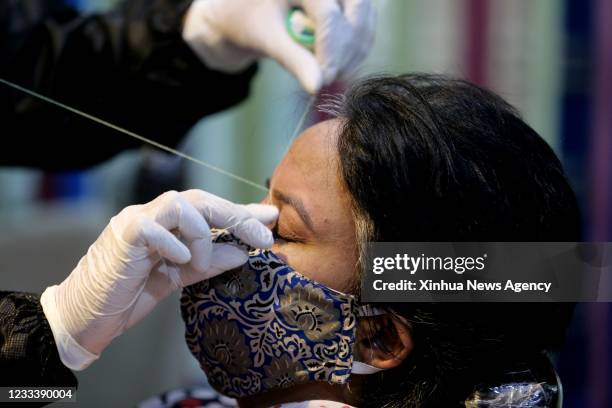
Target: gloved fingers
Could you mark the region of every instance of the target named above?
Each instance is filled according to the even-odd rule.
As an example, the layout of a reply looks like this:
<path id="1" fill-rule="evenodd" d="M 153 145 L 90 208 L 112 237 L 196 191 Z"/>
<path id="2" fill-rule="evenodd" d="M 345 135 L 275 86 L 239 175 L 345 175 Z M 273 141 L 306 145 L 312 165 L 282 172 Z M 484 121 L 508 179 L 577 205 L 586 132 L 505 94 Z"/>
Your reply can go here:
<path id="1" fill-rule="evenodd" d="M 301 0 L 300 4 L 306 13 L 317 25 L 325 22 L 330 19 L 337 18 L 342 12 L 341 4 L 336 0 Z"/>
<path id="2" fill-rule="evenodd" d="M 372 0 L 343 0 L 344 8 L 344 14 L 361 41 L 366 42 L 371 42 L 371 37 L 373 37 L 374 33 L 372 22 L 376 15 Z"/>
<path id="3" fill-rule="evenodd" d="M 273 244 L 272 232 L 262 223 L 255 218 L 244 206 L 236 204 L 207 192 L 195 189 L 182 192 L 181 195 L 203 215 L 212 227 L 227 229 L 246 243 L 254 247 L 261 248 L 267 248 Z"/>
<path id="4" fill-rule="evenodd" d="M 203 272 L 207 270 L 211 264 L 212 248 L 213 242 L 212 244 L 211 238 L 203 238 L 194 240 L 188 243 L 188 247 L 191 253 L 192 257 L 190 264 L 197 270 Z"/>
<path id="5" fill-rule="evenodd" d="M 246 243 L 256 248 L 260 248 L 264 249 L 271 248 L 274 243 L 273 233 L 268 228 L 264 227 L 265 231 L 261 229 L 262 223 L 254 218 L 250 218 L 230 228 L 229 231 L 234 235 Z"/>
<path id="6" fill-rule="evenodd" d="M 250 203 L 242 206 L 251 214 L 251 216 L 258 220 L 262 223 L 266 225 L 271 224 L 277 219 L 279 214 L 277 206 L 268 205 L 264 204 Z"/>
<path id="7" fill-rule="evenodd" d="M 257 50 L 261 54 L 273 59 L 296 77 L 306 91 L 312 94 L 316 94 L 322 85 L 322 73 L 318 61 L 311 52 L 291 38 L 286 26 L 286 19 L 289 8 L 293 5 L 301 5 L 301 1 L 271 0 L 267 1 L 252 2 L 254 12 L 258 13 L 250 18 L 253 20 L 250 31 L 251 36 L 250 40 L 237 41 Z"/>
<path id="8" fill-rule="evenodd" d="M 180 270 L 178 266 L 165 263 L 160 263 L 152 269 L 146 282 L 145 287 L 128 316 L 125 328 L 127 330 L 143 319 L 154 309 L 156 305 L 176 289 L 181 287 L 180 274 Z M 176 274 L 172 277 L 168 275 Z M 178 282 L 174 280 L 178 277 Z"/>
<path id="9" fill-rule="evenodd" d="M 315 25 L 315 55 L 322 73 L 322 81 L 325 86 L 334 81 L 337 77 L 347 58 L 348 53 L 352 52 L 348 44 L 352 35 L 351 28 L 344 15 L 341 7 L 337 0 L 303 0 L 303 7 L 308 17 L 314 21 Z"/>
<path id="10" fill-rule="evenodd" d="M 181 287 L 185 286 L 182 280 L 181 275 L 181 266 L 170 262 L 162 261 L 158 265 L 155 271 L 159 272 L 165 275 L 167 281 L 166 286 L 169 282 L 169 291 L 171 292 Z M 150 275 L 149 280 L 153 280 L 158 278 Z M 152 288 L 148 281 L 146 290 L 147 289 Z"/>
<path id="11" fill-rule="evenodd" d="M 302 5 L 309 17 L 315 21 L 316 39 L 316 57 L 322 70 L 324 84 L 328 84 L 341 77 L 345 76 L 359 66 L 371 48 L 374 36 L 375 11 L 371 0 L 302 0 Z"/>
<path id="12" fill-rule="evenodd" d="M 375 34 L 376 18 L 376 10 L 371 0 L 344 0 L 345 10 L 345 14 L 348 21 L 354 32 L 353 39 L 353 43 L 350 47 L 352 51 L 346 65 L 341 68 L 340 76 L 345 76 L 351 73 L 367 56 L 373 44 Z"/>
<path id="13" fill-rule="evenodd" d="M 214 244 L 213 249 L 213 253 L 211 267 L 208 273 L 208 278 L 211 278 L 221 273 L 238 267 L 245 264 L 248 260 L 248 254 L 245 250 L 230 244 Z"/>
<path id="14" fill-rule="evenodd" d="M 158 223 L 168 230 L 177 230 L 180 235 L 180 239 L 187 244 L 191 253 L 191 263 L 196 270 L 203 271 L 209 267 L 212 247 L 210 227 L 201 213 L 179 193 L 175 192 L 169 192 L 162 195 L 163 198 L 160 203 L 155 218 Z"/>
<path id="15" fill-rule="evenodd" d="M 151 251 L 156 252 L 163 258 L 178 264 L 185 264 L 191 260 L 191 255 L 189 249 L 169 231 L 156 222 L 148 218 L 142 217 L 139 221 L 140 234 L 144 241 L 145 246 Z"/>
<path id="16" fill-rule="evenodd" d="M 205 191 L 197 189 L 191 189 L 180 193 L 182 197 L 194 207 L 205 219 L 211 226 L 218 228 L 228 228 L 233 225 L 249 218 L 250 214 L 241 206 L 215 195 Z"/>
<path id="17" fill-rule="evenodd" d="M 316 58 L 310 51 L 290 37 L 284 25 L 280 25 L 274 32 L 269 33 L 270 38 L 275 39 L 264 50 L 266 55 L 275 60 L 291 73 L 301 84 L 306 91 L 311 94 L 316 94 L 320 89 L 323 84 L 323 76 L 320 65 Z"/>
<path id="18" fill-rule="evenodd" d="M 156 222 L 168 230 L 178 229 L 181 235 L 189 241 L 197 239 L 210 238 L 210 229 L 206 221 L 198 211 L 179 193 L 175 191 L 170 191 L 161 195 L 149 204 L 147 204 L 148 208 Z"/>
<path id="19" fill-rule="evenodd" d="M 230 270 L 245 264 L 248 260 L 248 254 L 245 250 L 230 244 L 219 244 L 215 243 L 213 247 L 211 259 L 211 266 L 203 273 L 197 271 L 188 265 L 181 267 L 180 276 L 183 286 L 188 286 L 205 279 L 209 279 L 218 275 L 225 271 Z"/>

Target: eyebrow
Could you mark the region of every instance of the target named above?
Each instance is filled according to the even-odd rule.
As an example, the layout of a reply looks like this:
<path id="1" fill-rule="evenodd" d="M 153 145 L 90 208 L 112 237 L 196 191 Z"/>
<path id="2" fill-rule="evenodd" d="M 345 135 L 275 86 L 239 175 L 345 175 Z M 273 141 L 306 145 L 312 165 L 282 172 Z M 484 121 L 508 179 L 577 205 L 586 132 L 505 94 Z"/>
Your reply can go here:
<path id="1" fill-rule="evenodd" d="M 300 199 L 293 197 L 287 195 L 277 190 L 273 190 L 272 194 L 275 199 L 293 207 L 296 211 L 304 223 L 310 231 L 314 232 L 313 223 L 311 218 L 303 203 Z"/>

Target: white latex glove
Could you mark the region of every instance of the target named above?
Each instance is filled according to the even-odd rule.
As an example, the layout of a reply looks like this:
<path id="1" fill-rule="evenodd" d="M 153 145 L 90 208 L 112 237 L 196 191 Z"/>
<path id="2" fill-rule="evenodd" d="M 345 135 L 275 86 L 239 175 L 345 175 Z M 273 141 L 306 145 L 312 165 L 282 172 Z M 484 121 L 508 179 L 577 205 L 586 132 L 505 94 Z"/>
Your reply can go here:
<path id="1" fill-rule="evenodd" d="M 273 221 L 279 213 L 275 207 L 256 204 L 246 206 L 238 205 L 201 190 L 190 190 L 181 193 L 169 192 L 146 204 L 127 207 L 114 217 L 69 276 L 59 285 L 48 287 L 41 297 L 41 304 L 54 336 L 62 362 L 71 369 L 80 370 L 92 363 L 112 340 L 146 316 L 159 302 L 176 289 L 215 276 L 224 271 L 244 264 L 249 257 L 245 251 L 229 244 L 213 244 L 209 227 L 227 228 L 240 239 L 254 247 L 269 248 L 273 243 L 272 232 L 263 225 Z"/>
<path id="2" fill-rule="evenodd" d="M 371 47 L 374 35 L 375 13 L 371 0 L 195 0 L 186 14 L 183 30 L 183 38 L 207 65 L 215 69 L 234 73 L 245 68 L 257 58 L 263 56 L 273 58 L 293 74 L 307 91 L 314 94 L 323 86 L 353 70 L 365 58 Z M 315 30 L 315 55 L 291 38 L 286 27 L 286 19 L 290 8 L 295 6 L 303 9 L 309 19 L 313 21 Z"/>

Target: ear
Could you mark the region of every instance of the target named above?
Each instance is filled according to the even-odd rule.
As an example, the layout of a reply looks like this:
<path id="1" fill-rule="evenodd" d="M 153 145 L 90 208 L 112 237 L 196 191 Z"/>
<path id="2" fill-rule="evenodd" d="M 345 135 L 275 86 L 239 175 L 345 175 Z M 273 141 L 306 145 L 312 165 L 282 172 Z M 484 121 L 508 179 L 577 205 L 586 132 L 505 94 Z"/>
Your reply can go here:
<path id="1" fill-rule="evenodd" d="M 360 361 L 375 367 L 382 369 L 391 369 L 401 364 L 409 355 L 413 349 L 413 343 L 411 334 L 409 324 L 399 317 L 390 314 L 386 314 L 360 320 L 358 331 L 357 351 Z"/>

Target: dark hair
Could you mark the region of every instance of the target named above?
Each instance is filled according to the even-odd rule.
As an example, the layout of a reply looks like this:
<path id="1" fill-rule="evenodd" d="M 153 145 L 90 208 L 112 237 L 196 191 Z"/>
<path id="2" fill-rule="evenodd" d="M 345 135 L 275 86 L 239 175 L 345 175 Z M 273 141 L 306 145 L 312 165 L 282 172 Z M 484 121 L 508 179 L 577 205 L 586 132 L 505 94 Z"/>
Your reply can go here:
<path id="1" fill-rule="evenodd" d="M 341 173 L 352 198 L 359 242 L 372 241 L 578 241 L 580 237 L 580 220 L 575 196 L 566 179 L 561 164 L 547 143 L 522 119 L 515 109 L 494 93 L 465 81 L 435 75 L 412 74 L 369 78 L 355 85 L 333 105 L 337 115 L 343 121 L 338 140 Z M 544 353 L 560 344 L 573 307 L 568 304 L 501 303 L 489 304 L 429 304 L 402 303 L 388 305 L 390 310 L 409 320 L 415 347 L 408 359 L 397 368 L 369 377 L 365 405 L 397 407 L 420 406 L 453 406 L 464 400 L 477 385 L 517 367 L 528 367 Z"/>

